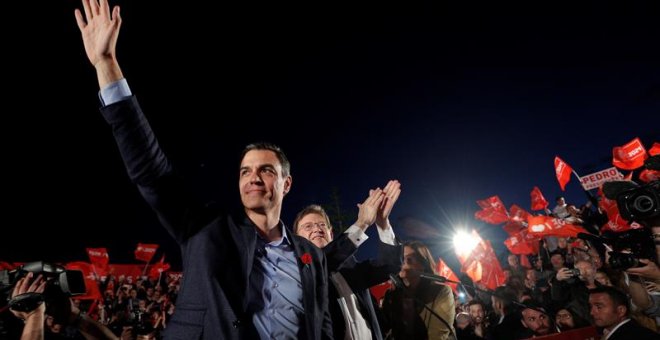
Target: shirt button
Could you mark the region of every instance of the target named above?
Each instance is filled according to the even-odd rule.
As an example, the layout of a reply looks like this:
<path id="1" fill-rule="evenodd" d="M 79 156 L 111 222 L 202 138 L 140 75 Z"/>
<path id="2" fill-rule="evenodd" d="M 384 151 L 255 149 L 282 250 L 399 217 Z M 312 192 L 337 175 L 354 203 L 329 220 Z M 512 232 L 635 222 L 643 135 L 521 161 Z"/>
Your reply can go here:
<path id="1" fill-rule="evenodd" d="M 275 288 L 279 287 L 279 284 L 278 283 L 274 283 L 273 287 Z"/>

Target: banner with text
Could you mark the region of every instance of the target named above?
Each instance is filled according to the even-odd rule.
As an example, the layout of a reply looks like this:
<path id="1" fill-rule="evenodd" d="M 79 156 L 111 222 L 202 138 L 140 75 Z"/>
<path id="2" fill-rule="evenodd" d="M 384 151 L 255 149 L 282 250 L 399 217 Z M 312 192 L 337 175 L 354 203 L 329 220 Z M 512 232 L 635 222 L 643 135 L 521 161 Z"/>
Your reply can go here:
<path id="1" fill-rule="evenodd" d="M 597 188 L 601 185 L 606 182 L 612 181 L 623 180 L 624 176 L 614 167 L 606 169 L 584 176 L 580 178 L 581 183 L 584 190 L 589 190 Z"/>

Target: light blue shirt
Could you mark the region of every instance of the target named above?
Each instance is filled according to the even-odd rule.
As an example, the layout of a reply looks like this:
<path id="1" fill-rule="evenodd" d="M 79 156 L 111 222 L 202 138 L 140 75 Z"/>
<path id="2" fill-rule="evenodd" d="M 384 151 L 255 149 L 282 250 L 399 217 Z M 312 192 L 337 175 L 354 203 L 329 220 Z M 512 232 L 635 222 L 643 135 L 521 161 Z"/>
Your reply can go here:
<path id="1" fill-rule="evenodd" d="M 131 91 L 125 78 L 123 78 L 115 82 L 109 84 L 100 90 L 99 97 L 104 107 L 128 98 L 132 96 Z"/>
<path id="2" fill-rule="evenodd" d="M 304 321 L 303 295 L 300 271 L 292 244 L 286 231 L 282 226 L 282 239 L 268 243 L 258 235 L 252 271 L 250 275 L 250 295 L 248 309 L 252 315 L 252 320 L 261 339 L 297 339 L 299 330 Z"/>

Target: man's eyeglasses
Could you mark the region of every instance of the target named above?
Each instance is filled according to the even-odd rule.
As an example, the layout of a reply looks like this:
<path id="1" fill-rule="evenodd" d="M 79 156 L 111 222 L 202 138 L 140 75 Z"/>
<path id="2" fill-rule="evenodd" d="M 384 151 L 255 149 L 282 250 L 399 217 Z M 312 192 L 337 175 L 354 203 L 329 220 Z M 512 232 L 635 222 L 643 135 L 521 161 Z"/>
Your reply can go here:
<path id="1" fill-rule="evenodd" d="M 315 223 L 311 222 L 309 223 L 305 223 L 299 227 L 306 231 L 310 231 L 313 230 L 314 227 L 317 227 L 323 230 L 327 229 L 327 225 L 325 222 L 321 222 Z"/>

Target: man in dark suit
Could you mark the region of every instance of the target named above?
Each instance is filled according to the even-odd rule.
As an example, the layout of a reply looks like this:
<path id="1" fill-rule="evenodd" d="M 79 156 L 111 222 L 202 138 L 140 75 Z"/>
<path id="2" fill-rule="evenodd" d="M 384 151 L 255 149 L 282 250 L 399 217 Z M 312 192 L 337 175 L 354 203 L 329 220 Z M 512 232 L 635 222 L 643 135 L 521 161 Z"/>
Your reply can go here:
<path id="1" fill-rule="evenodd" d="M 590 313 L 594 321 L 594 324 L 603 331 L 603 340 L 625 340 L 629 339 L 642 340 L 655 340 L 660 339 L 660 335 L 647 328 L 640 325 L 634 320 L 630 318 L 630 299 L 621 291 L 613 287 L 606 286 L 603 286 L 590 290 L 589 297 Z"/>
<path id="2" fill-rule="evenodd" d="M 184 272 L 175 313 L 167 328 L 165 337 L 171 339 L 311 339 L 332 338 L 331 320 L 328 313 L 326 260 L 323 252 L 304 239 L 293 234 L 280 220 L 283 197 L 291 189 L 290 163 L 278 147 L 268 144 L 251 144 L 244 150 L 239 172 L 239 188 L 243 207 L 237 211 L 228 211 L 197 203 L 189 195 L 173 172 L 135 98 L 128 87 L 115 56 L 115 47 L 121 23 L 118 6 L 111 12 L 106 0 L 83 0 L 84 14 L 76 9 L 76 19 L 82 35 L 87 56 L 96 69 L 103 103 L 102 114 L 111 127 L 129 175 L 168 231 L 179 243 L 182 253 Z"/>
<path id="3" fill-rule="evenodd" d="M 357 221 L 334 240 L 332 226 L 324 209 L 317 205 L 311 205 L 302 210 L 297 216 L 293 225 L 297 234 L 306 238 L 322 249 L 328 258 L 329 288 L 329 306 L 335 339 L 358 339 L 362 340 L 383 339 L 375 308 L 368 287 L 387 281 L 390 274 L 398 273 L 401 267 L 402 247 L 395 238 L 388 216 L 401 191 L 399 182 L 392 180 L 382 189 L 371 190 L 369 197 L 360 206 Z M 375 259 L 358 262 L 354 255 L 358 248 L 368 238 L 364 231 L 375 222 L 377 224 L 379 237 L 378 253 Z"/>

